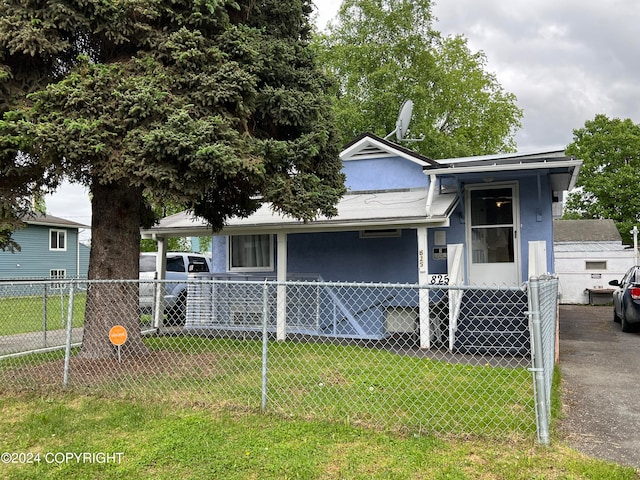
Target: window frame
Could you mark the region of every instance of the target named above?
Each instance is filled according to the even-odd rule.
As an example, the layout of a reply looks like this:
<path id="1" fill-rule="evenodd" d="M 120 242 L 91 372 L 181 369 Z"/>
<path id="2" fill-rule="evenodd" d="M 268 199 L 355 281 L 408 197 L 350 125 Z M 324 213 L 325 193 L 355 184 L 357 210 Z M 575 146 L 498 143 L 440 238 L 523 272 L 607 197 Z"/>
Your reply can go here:
<path id="1" fill-rule="evenodd" d="M 49 251 L 67 251 L 68 239 L 68 233 L 66 229 L 62 229 L 50 228 L 49 231 L 49 241 L 48 239 L 49 247 Z M 59 248 L 61 235 L 63 236 L 64 248 Z M 53 236 L 54 232 L 56 234 L 55 239 L 56 237 L 56 245 L 54 248 L 53 241 Z"/>
<path id="2" fill-rule="evenodd" d="M 585 260 L 585 270 L 588 271 L 606 271 L 607 269 L 607 260 Z"/>
<path id="3" fill-rule="evenodd" d="M 227 266 L 229 272 L 273 272 L 275 263 L 274 246 L 274 239 L 272 234 L 243 234 L 239 235 L 232 235 L 227 237 L 227 251 L 228 259 Z M 246 239 L 255 237 L 268 237 L 268 265 L 260 266 L 233 266 L 233 258 L 234 238 L 242 238 Z"/>
<path id="4" fill-rule="evenodd" d="M 66 275 L 66 269 L 62 269 L 60 268 L 58 269 L 50 269 L 49 276 L 50 280 L 62 280 L 67 278 Z M 51 287 L 55 289 L 59 289 L 64 287 L 64 284 L 60 283 L 53 283 L 52 282 Z"/>

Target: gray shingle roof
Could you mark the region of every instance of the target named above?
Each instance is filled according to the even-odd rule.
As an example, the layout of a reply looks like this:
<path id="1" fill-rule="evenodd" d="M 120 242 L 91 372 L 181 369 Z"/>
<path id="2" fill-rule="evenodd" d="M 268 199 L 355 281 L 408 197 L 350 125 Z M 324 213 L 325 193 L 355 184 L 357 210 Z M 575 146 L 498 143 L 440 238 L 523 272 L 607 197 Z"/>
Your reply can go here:
<path id="1" fill-rule="evenodd" d="M 553 222 L 554 230 L 554 243 L 567 242 L 622 242 L 621 237 L 612 219 L 596 219 L 594 220 L 556 220 Z"/>
<path id="2" fill-rule="evenodd" d="M 55 216 L 50 215 L 34 214 L 36 215 L 24 217 L 23 221 L 28 224 L 32 224 L 52 226 L 62 227 L 77 228 L 89 228 L 89 226 Z"/>

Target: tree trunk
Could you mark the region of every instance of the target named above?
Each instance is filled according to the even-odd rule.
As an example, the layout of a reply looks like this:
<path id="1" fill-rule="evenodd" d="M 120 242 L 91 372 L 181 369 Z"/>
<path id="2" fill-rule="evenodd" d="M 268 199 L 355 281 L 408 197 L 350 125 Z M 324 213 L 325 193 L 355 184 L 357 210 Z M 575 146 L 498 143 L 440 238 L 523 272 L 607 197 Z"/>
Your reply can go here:
<path id="1" fill-rule="evenodd" d="M 127 182 L 111 183 L 103 186 L 94 179 L 92 189 L 92 234 L 89 269 L 89 280 L 138 280 L 139 270 L 140 215 L 142 198 L 141 189 L 130 187 Z M 148 352 L 141 338 L 138 298 L 138 284 L 134 282 L 100 282 L 91 284 L 87 292 L 83 341 L 79 357 L 93 359 L 113 358 L 117 356 L 117 348 L 109 340 L 109 330 L 116 325 L 121 325 L 127 329 L 127 341 L 121 347 L 121 356 L 139 356 Z"/>

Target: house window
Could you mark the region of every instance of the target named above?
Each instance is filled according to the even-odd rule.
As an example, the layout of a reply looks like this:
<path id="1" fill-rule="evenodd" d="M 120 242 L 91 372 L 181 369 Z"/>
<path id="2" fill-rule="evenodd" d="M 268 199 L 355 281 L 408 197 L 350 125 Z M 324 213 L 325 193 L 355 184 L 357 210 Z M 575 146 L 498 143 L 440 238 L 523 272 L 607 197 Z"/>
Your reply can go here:
<path id="1" fill-rule="evenodd" d="M 66 251 L 66 238 L 67 234 L 66 230 L 62 230 L 50 229 L 50 244 L 49 249 L 55 251 Z"/>
<path id="2" fill-rule="evenodd" d="M 66 270 L 62 269 L 51 269 L 50 272 L 50 277 L 52 280 L 57 279 L 62 279 L 66 278 Z M 58 283 L 52 283 L 51 286 L 53 288 L 61 288 L 65 285 Z"/>
<path id="3" fill-rule="evenodd" d="M 274 260 L 272 235 L 245 235 L 231 236 L 229 240 L 229 267 L 230 271 L 272 271 Z"/>
<path id="4" fill-rule="evenodd" d="M 585 266 L 586 270 L 606 270 L 607 268 L 607 262 L 605 261 L 586 261 Z"/>

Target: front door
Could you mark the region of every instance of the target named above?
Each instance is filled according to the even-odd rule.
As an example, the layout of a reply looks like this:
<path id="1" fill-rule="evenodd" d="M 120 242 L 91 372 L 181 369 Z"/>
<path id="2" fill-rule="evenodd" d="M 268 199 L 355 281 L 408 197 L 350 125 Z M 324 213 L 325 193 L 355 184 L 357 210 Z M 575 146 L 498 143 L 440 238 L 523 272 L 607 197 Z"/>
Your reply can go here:
<path id="1" fill-rule="evenodd" d="M 516 184 L 496 185 L 472 187 L 467 188 L 467 201 L 466 215 L 469 275 L 469 283 L 475 285 L 519 285 L 519 251 L 517 238 L 518 234 L 518 210 L 517 205 L 518 193 Z"/>

